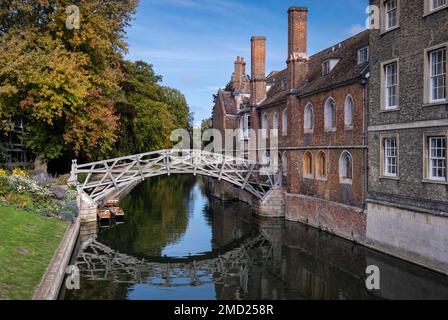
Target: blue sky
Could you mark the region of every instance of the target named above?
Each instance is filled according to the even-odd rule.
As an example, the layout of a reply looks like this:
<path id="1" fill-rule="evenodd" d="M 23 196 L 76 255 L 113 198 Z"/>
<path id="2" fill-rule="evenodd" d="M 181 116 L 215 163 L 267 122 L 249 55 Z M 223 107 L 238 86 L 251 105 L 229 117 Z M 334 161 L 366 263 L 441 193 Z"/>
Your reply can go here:
<path id="1" fill-rule="evenodd" d="M 153 65 L 156 73 L 163 76 L 163 84 L 179 89 L 186 97 L 194 116 L 196 125 L 203 119 L 211 115 L 214 94 L 229 82 L 233 69 L 233 62 L 237 56 L 244 56 L 247 62 L 247 72 L 250 72 L 250 38 L 254 35 L 263 35 L 267 37 L 267 73 L 285 68 L 287 55 L 287 9 L 291 6 L 305 6 L 309 8 L 308 35 L 308 50 L 310 55 L 338 43 L 363 29 L 367 17 L 365 11 L 368 4 L 368 0 L 198 0 L 141 0 L 135 19 L 128 31 L 129 52 L 127 59 L 145 61 Z"/>

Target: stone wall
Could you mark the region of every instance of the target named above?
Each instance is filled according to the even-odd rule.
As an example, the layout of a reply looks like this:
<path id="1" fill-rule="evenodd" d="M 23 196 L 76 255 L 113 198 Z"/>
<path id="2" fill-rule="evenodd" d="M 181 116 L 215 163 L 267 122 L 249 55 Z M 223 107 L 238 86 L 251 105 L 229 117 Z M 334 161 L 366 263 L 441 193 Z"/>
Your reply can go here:
<path id="1" fill-rule="evenodd" d="M 350 240 L 362 243 L 364 241 L 366 225 L 366 215 L 362 209 L 345 205 L 338 203 L 315 198 L 303 195 L 293 194 L 285 194 L 285 216 L 288 221 L 295 221 L 303 223 L 339 236 Z"/>
<path id="2" fill-rule="evenodd" d="M 369 203 L 368 210 L 366 244 L 385 252 L 426 266 L 443 272 L 448 274 L 448 218 L 446 217 L 414 212 L 412 211 L 395 208 L 391 206 Z"/>

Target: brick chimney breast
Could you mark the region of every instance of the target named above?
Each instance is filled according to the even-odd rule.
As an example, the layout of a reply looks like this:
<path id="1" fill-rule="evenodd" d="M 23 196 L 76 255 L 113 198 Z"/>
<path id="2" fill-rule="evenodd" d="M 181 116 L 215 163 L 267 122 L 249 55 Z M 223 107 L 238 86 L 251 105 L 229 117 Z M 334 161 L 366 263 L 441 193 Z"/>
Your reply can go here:
<path id="1" fill-rule="evenodd" d="M 304 7 L 291 7 L 288 11 L 288 57 L 287 61 L 288 67 L 288 86 L 290 90 L 298 89 L 304 86 L 308 77 L 309 69 L 309 59 L 307 53 L 307 23 L 308 9 Z"/>
<path id="2" fill-rule="evenodd" d="M 262 36 L 254 36 L 251 40 L 251 100 L 254 105 L 258 104 L 266 98 L 266 37 Z"/>

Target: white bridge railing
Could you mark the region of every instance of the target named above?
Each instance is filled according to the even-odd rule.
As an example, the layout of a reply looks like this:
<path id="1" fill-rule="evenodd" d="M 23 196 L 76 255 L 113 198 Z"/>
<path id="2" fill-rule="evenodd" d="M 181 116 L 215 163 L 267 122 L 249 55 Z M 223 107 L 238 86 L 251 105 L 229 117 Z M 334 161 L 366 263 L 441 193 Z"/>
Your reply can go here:
<path id="1" fill-rule="evenodd" d="M 244 159 L 198 150 L 175 150 L 169 149 L 112 159 L 79 165 L 73 160 L 70 183 L 77 186 L 78 191 L 83 191 L 95 201 L 103 201 L 115 193 L 151 177 L 175 174 L 189 174 L 206 176 L 226 181 L 248 192 L 261 199 L 273 187 L 282 183 L 282 169 L 276 171 L 264 168 L 255 162 Z"/>

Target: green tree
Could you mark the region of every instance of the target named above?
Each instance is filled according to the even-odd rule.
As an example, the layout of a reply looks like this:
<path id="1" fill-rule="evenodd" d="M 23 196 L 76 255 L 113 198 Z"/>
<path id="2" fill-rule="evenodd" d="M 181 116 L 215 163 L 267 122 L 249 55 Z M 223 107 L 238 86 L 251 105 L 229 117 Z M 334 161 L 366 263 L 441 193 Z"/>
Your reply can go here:
<path id="1" fill-rule="evenodd" d="M 120 128 L 120 136 L 116 144 L 116 149 L 115 154 L 119 156 L 167 148 L 173 146 L 170 140 L 171 132 L 178 128 L 190 128 L 190 121 L 189 108 L 184 96 L 177 90 L 170 88 L 161 86 L 162 77 L 155 74 L 152 65 L 142 61 L 131 62 L 126 61 L 122 63 L 122 67 L 125 78 L 122 84 L 123 92 L 122 102 L 118 110 L 121 121 Z"/>

